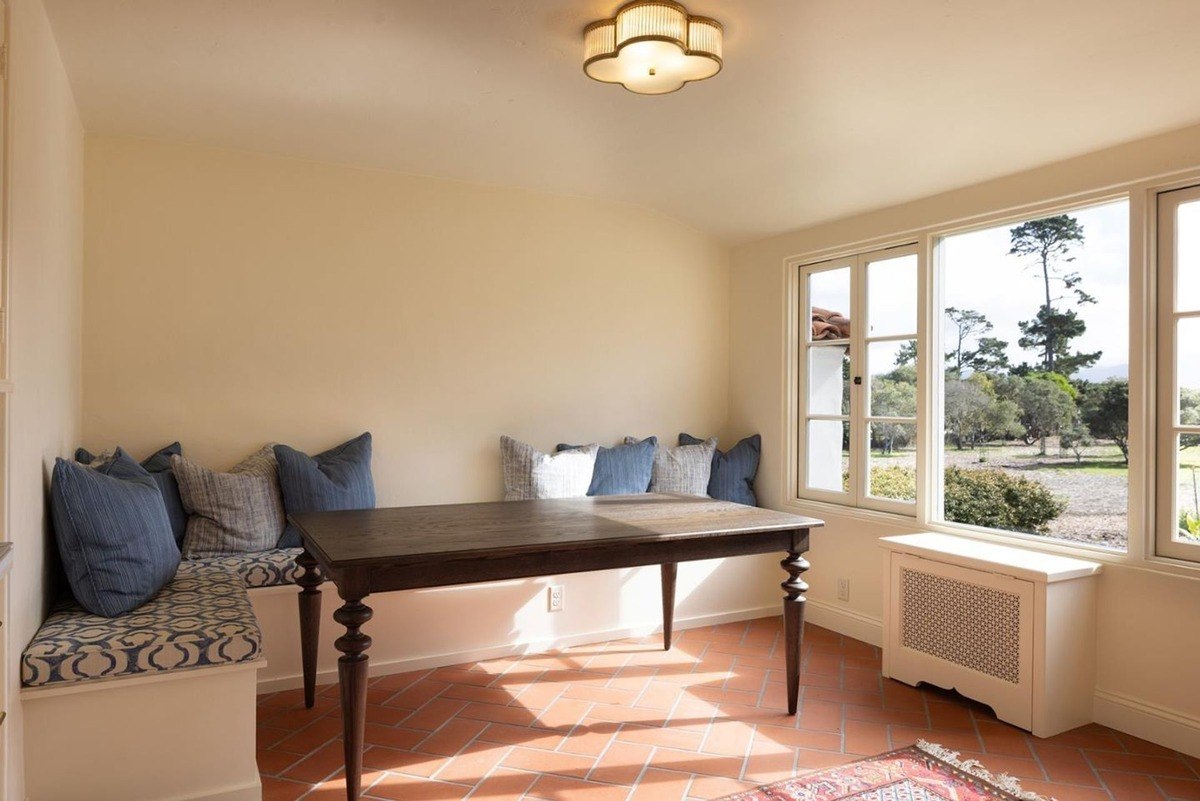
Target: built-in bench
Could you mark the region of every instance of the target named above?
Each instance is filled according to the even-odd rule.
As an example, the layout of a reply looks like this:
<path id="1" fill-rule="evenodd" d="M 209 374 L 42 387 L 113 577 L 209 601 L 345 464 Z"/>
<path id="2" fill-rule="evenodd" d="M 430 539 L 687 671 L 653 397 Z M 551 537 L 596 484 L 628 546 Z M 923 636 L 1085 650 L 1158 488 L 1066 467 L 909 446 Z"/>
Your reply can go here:
<path id="1" fill-rule="evenodd" d="M 256 801 L 262 797 L 255 756 L 255 699 L 258 670 L 264 666 L 262 633 L 247 590 L 289 584 L 294 580 L 297 549 L 278 549 L 252 554 L 182 562 L 173 580 L 151 601 L 127 615 L 109 619 L 89 613 L 72 601 L 57 606 L 25 650 L 21 661 L 28 797 L 33 801 L 189 799 L 212 801 Z"/>

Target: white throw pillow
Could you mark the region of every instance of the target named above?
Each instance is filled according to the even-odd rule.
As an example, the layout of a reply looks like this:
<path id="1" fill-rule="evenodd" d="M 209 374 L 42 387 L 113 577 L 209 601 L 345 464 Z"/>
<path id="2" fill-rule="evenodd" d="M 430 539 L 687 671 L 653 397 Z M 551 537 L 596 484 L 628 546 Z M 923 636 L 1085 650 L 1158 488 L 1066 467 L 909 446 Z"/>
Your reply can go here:
<path id="1" fill-rule="evenodd" d="M 599 446 L 594 444 L 553 454 L 542 453 L 531 446 L 506 436 L 501 436 L 501 448 L 506 500 L 523 500 L 586 497 L 592 478 Z"/>
<path id="2" fill-rule="evenodd" d="M 715 437 L 698 444 L 670 447 L 659 444 L 656 450 L 650 489 L 650 493 L 672 493 L 688 495 L 707 496 L 713 457 L 718 442 Z M 626 444 L 637 442 L 637 438 L 625 437 Z"/>

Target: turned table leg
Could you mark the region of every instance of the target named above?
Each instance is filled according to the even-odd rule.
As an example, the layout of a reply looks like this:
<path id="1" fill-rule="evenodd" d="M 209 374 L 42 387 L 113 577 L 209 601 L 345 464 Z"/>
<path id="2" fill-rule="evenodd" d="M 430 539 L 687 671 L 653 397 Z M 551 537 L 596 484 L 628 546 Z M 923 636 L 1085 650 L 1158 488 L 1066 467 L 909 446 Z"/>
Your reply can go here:
<path id="1" fill-rule="evenodd" d="M 661 582 L 663 617 L 663 640 L 664 650 L 670 650 L 672 644 L 673 618 L 677 569 L 677 563 L 662 563 L 661 568 Z"/>
<path id="2" fill-rule="evenodd" d="M 799 545 L 794 542 L 793 547 L 780 564 L 788 574 L 788 579 L 780 584 L 786 594 L 783 602 L 784 614 L 786 681 L 788 703 L 788 714 L 795 715 L 798 706 L 800 669 L 804 605 L 806 600 L 803 594 L 809 587 L 801 578 L 801 574 L 809 568 L 809 563 L 804 559 Z"/>
<path id="3" fill-rule="evenodd" d="M 321 595 L 320 586 L 325 580 L 317 569 L 317 561 L 306 550 L 296 557 L 296 562 L 302 569 L 295 582 L 301 587 L 298 599 L 300 622 L 300 635 L 305 706 L 311 710 L 315 703 L 316 673 L 320 623 Z"/>
<path id="4" fill-rule="evenodd" d="M 361 602 L 363 597 L 351 597 L 341 590 L 344 603 L 334 614 L 334 619 L 346 628 L 346 633 L 335 641 L 335 647 L 342 653 L 338 665 L 344 732 L 346 787 L 348 801 L 357 801 L 359 797 L 362 771 L 362 756 L 366 711 L 368 668 L 367 651 L 371 644 L 371 638 L 360 631 L 361 627 L 372 618 L 372 609 Z"/>

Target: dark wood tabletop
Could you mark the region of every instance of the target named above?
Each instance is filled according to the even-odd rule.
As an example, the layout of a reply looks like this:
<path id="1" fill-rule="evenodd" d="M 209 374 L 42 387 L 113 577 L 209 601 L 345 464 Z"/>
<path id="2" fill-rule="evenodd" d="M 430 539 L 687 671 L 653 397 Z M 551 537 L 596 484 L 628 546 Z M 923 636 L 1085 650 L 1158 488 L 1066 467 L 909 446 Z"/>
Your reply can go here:
<path id="1" fill-rule="evenodd" d="M 794 530 L 822 526 L 820 520 L 702 497 L 656 494 L 551 500 L 516 501 L 386 508 L 369 510 L 294 514 L 289 518 L 301 532 L 306 546 L 325 566 L 339 568 L 385 562 L 394 566 L 453 558 L 490 557 L 560 550 L 565 547 L 610 546 L 615 540 L 630 543 Z"/>

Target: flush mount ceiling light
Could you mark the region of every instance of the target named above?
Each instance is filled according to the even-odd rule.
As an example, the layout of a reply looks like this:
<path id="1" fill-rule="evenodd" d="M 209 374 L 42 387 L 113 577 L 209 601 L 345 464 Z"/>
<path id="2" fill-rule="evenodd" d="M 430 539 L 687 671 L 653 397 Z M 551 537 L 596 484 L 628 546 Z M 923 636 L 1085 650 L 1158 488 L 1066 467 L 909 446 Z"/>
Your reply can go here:
<path id="1" fill-rule="evenodd" d="M 585 56 L 584 69 L 588 76 L 601 82 L 618 83 L 634 93 L 655 95 L 678 91 L 685 83 L 712 77 L 721 70 L 723 30 L 720 23 L 707 17 L 689 16 L 684 6 L 669 0 L 636 0 L 621 7 L 614 18 L 593 22 L 584 29 Z"/>

